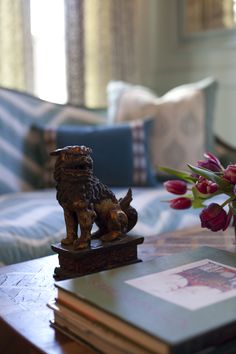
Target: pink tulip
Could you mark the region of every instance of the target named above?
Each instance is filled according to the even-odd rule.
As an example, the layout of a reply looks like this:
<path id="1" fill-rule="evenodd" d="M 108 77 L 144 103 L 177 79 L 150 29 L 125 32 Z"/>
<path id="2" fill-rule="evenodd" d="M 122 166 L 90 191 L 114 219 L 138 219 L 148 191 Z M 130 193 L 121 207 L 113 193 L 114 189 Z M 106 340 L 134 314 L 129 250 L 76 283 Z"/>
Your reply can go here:
<path id="1" fill-rule="evenodd" d="M 224 172 L 224 173 L 223 177 L 233 184 L 236 184 L 236 165 L 228 165 Z"/>
<path id="2" fill-rule="evenodd" d="M 179 180 L 169 180 L 165 182 L 164 181 L 164 185 L 167 191 L 174 194 L 181 195 L 186 193 L 187 189 L 187 183 L 183 181 Z"/>
<path id="3" fill-rule="evenodd" d="M 192 203 L 191 199 L 184 197 L 181 197 L 177 198 L 170 200 L 170 207 L 174 209 L 187 209 L 191 207 Z"/>
<path id="4" fill-rule="evenodd" d="M 211 231 L 215 231 L 224 230 L 226 225 L 228 224 L 228 219 L 227 214 L 223 208 L 219 204 L 215 203 L 211 203 L 210 205 L 202 210 L 200 214 L 201 226 L 210 229 Z"/>

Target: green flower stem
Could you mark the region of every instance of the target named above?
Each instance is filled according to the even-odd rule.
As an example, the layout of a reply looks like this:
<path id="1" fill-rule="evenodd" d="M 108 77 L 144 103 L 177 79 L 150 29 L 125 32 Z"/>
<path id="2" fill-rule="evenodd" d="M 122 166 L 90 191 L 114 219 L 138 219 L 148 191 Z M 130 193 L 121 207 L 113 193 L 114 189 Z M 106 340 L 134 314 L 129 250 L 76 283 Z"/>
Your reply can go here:
<path id="1" fill-rule="evenodd" d="M 235 201 L 235 196 L 232 196 L 229 198 L 223 203 L 220 205 L 223 207 L 232 202 L 233 201 Z"/>
<path id="2" fill-rule="evenodd" d="M 232 203 L 232 209 L 231 207 L 234 217 L 236 216 L 236 203 L 235 199 Z M 236 225 L 236 217 L 235 219 L 235 227 Z"/>

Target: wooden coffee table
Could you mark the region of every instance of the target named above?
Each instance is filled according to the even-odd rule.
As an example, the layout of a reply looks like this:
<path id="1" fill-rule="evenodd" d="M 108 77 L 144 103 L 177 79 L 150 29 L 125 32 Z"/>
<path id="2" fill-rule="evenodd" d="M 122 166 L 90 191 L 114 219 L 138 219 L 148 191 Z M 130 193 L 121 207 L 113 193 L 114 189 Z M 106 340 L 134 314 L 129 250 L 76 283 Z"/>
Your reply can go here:
<path id="1" fill-rule="evenodd" d="M 70 339 L 51 328 L 49 322 L 52 317 L 52 312 L 46 305 L 49 301 L 54 299 L 56 293 L 53 276 L 54 268 L 58 265 L 57 256 L 53 255 L 39 259 L 12 265 L 4 267 L 0 267 L 0 353 L 9 354 L 23 353 L 28 354 L 36 353 L 59 354 L 65 353 L 72 354 L 89 354 L 96 353 L 96 350 L 84 343 L 76 343 Z M 234 241 L 233 231 L 213 233 L 199 228 L 195 228 L 182 231 L 178 231 L 171 233 L 154 237 L 146 238 L 144 244 L 139 245 L 139 258 L 145 261 L 155 257 L 195 248 L 202 245 L 207 245 L 228 250 L 235 252 L 236 248 Z"/>

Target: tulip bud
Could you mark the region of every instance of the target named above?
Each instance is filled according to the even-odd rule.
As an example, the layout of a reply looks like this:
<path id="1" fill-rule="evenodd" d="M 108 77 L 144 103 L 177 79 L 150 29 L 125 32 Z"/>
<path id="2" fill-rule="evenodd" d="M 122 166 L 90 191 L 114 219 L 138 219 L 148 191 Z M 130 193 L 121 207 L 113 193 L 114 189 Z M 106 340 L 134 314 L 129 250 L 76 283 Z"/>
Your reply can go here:
<path id="1" fill-rule="evenodd" d="M 220 166 L 223 170 L 223 166 L 221 164 L 219 159 L 213 154 L 209 152 L 205 153 L 204 152 L 204 156 L 206 159 L 210 159 L 215 161 L 218 166 Z"/>
<path id="2" fill-rule="evenodd" d="M 236 165 L 228 165 L 224 172 L 224 173 L 223 177 L 233 184 L 236 184 Z"/>
<path id="3" fill-rule="evenodd" d="M 217 192 L 218 188 L 218 185 L 215 183 L 211 181 L 209 181 L 207 188 L 207 192 L 208 194 L 212 194 L 216 192 Z"/>
<path id="4" fill-rule="evenodd" d="M 201 176 L 200 176 L 197 182 L 196 183 L 196 187 L 199 192 L 203 194 L 211 194 L 215 193 L 218 189 L 218 185 L 216 183 L 209 180 Z"/>
<path id="5" fill-rule="evenodd" d="M 219 165 L 218 164 L 216 161 L 209 158 L 206 160 L 201 160 L 197 161 L 197 166 L 201 168 L 207 169 L 214 172 L 218 172 L 222 171 L 222 167 Z"/>
<path id="6" fill-rule="evenodd" d="M 174 209 L 187 209 L 191 207 L 192 203 L 191 199 L 184 197 L 181 197 L 177 198 L 170 200 L 170 207 Z"/>
<path id="7" fill-rule="evenodd" d="M 219 172 L 223 171 L 223 167 L 220 162 L 218 158 L 214 155 L 209 152 L 207 153 L 205 153 L 204 156 L 207 159 L 205 160 L 200 160 L 197 162 L 197 166 L 201 168 L 204 168 L 214 172 Z"/>
<path id="8" fill-rule="evenodd" d="M 211 231 L 215 231 L 224 230 L 225 226 L 226 225 L 228 220 L 227 215 L 225 211 L 219 204 L 215 203 L 211 203 L 208 207 L 204 208 L 200 214 L 201 226 L 210 229 Z"/>
<path id="9" fill-rule="evenodd" d="M 187 189 L 187 183 L 183 181 L 179 180 L 170 180 L 165 182 L 164 181 L 164 185 L 167 191 L 174 194 L 181 195 L 186 193 Z"/>

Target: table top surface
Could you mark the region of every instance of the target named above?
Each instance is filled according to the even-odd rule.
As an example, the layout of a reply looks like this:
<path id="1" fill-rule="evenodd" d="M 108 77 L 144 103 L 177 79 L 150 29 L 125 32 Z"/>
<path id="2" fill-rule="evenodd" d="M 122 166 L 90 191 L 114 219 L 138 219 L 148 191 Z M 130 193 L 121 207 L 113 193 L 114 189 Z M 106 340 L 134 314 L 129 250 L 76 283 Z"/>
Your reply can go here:
<path id="1" fill-rule="evenodd" d="M 42 352 L 47 354 L 74 353 L 92 354 L 96 351 L 85 344 L 76 343 L 69 338 L 57 332 L 49 325 L 49 321 L 53 319 L 53 312 L 45 305 L 55 298 L 56 293 L 53 275 L 55 267 L 59 265 L 57 255 L 51 256 L 12 265 L 4 267 L 0 267 L 0 330 L 1 352 L 8 353 L 16 353 L 16 347 L 19 351 L 26 353 Z M 146 238 L 143 244 L 138 246 L 138 250 L 139 258 L 145 261 L 156 257 L 183 251 L 205 245 L 228 250 L 234 252 L 236 251 L 236 247 L 234 240 L 233 230 L 231 228 L 226 232 L 219 232 L 215 233 L 199 228 L 193 228 L 153 237 Z M 17 334 L 12 342 L 12 330 Z"/>

